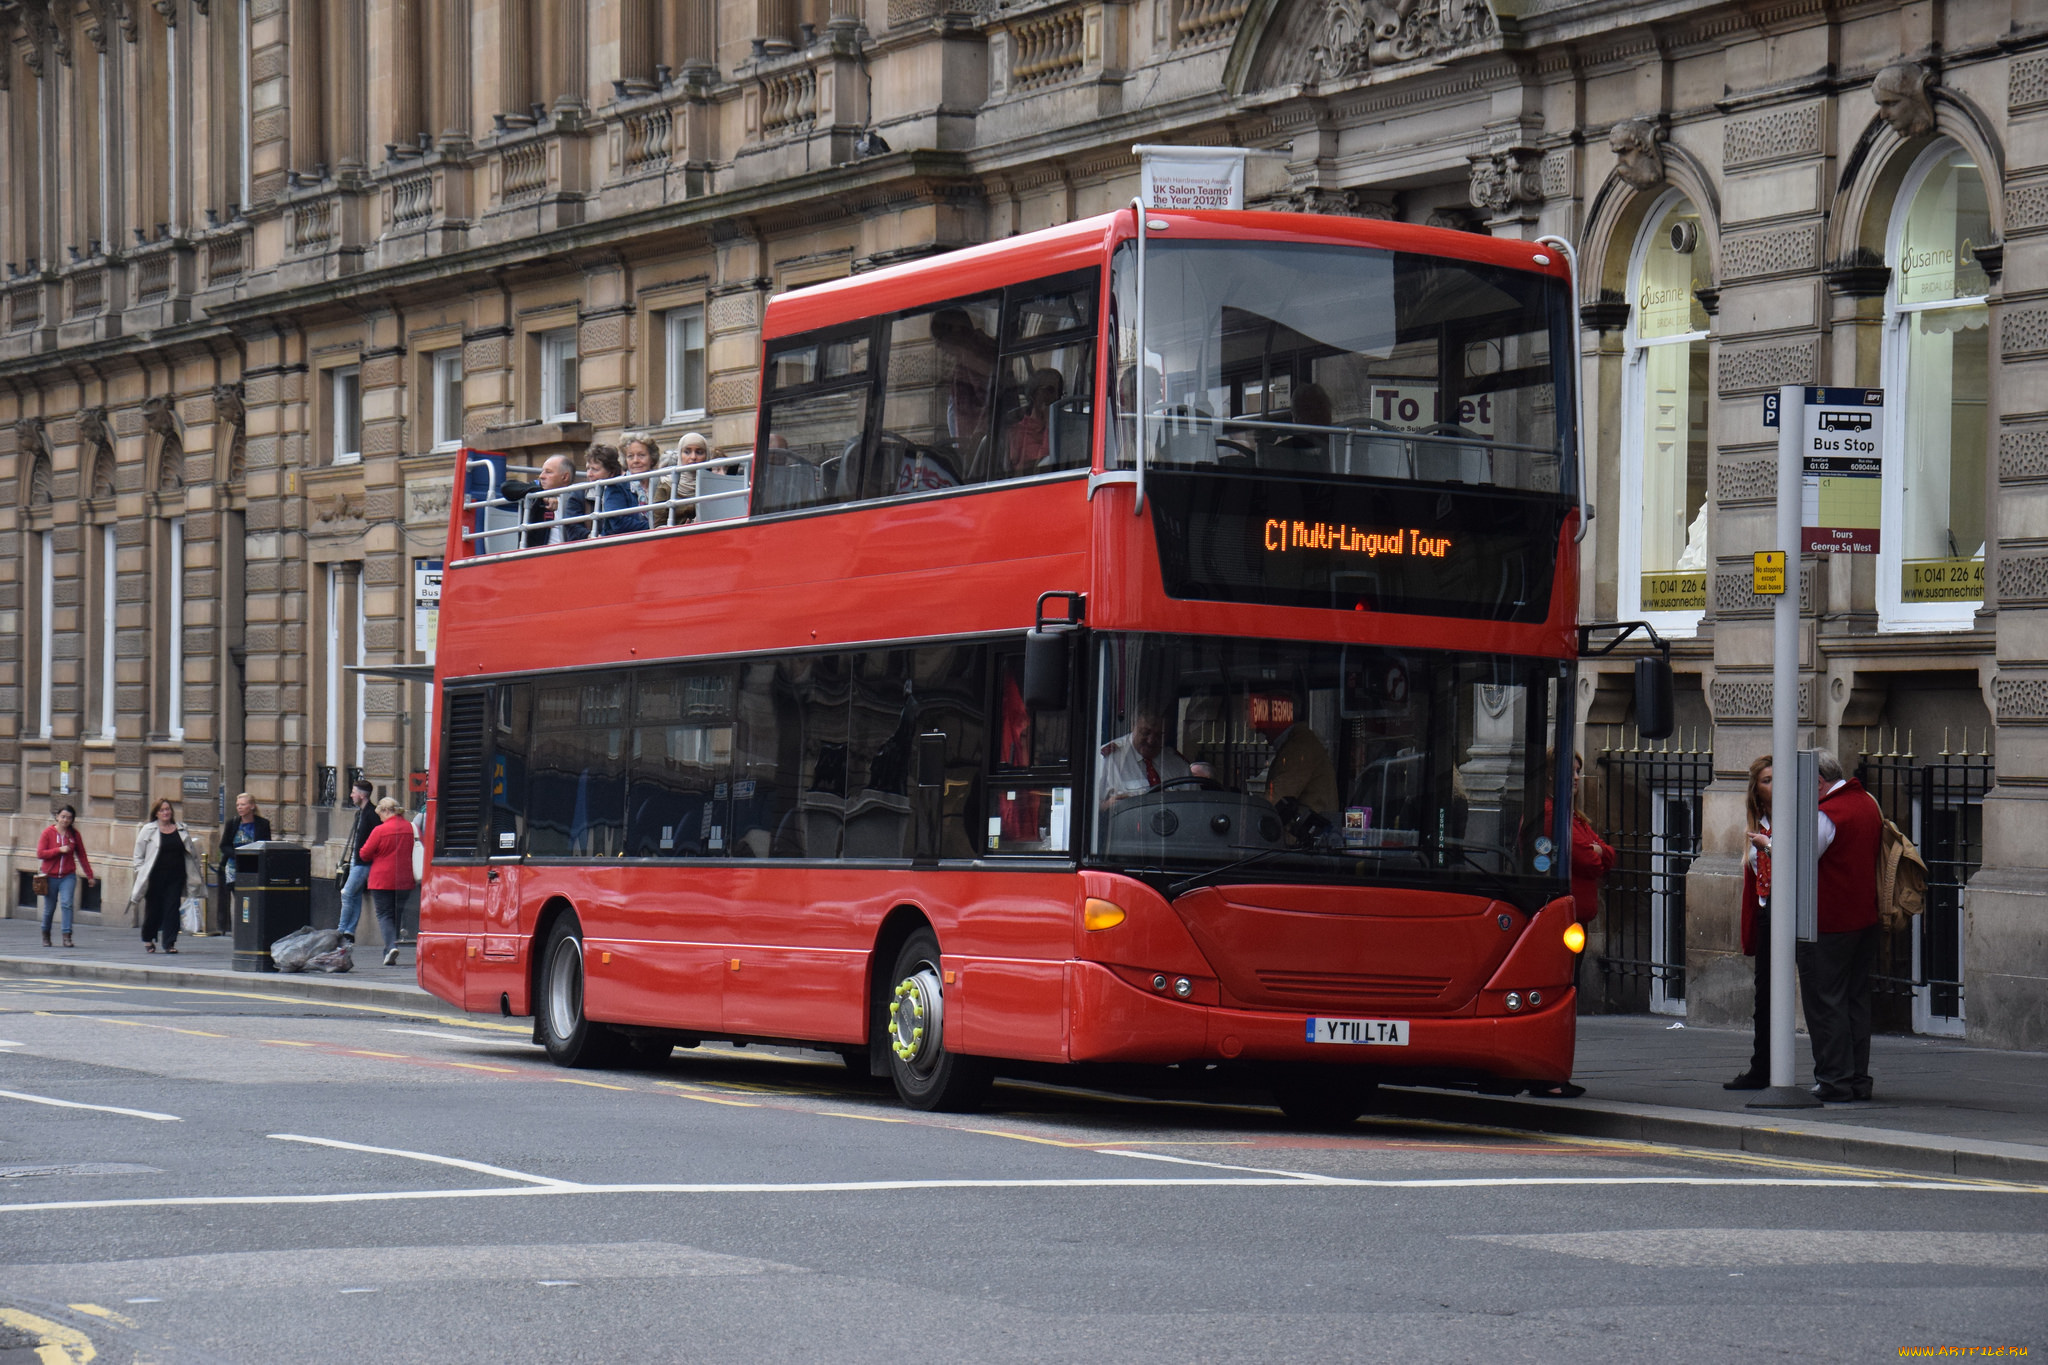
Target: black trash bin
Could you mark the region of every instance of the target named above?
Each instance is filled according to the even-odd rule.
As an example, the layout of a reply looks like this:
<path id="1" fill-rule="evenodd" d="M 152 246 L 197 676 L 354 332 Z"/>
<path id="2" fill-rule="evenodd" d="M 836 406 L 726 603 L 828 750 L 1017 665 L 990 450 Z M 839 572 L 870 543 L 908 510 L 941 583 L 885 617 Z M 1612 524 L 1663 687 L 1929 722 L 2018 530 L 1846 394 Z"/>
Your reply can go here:
<path id="1" fill-rule="evenodd" d="M 235 971 L 264 972 L 276 971 L 268 952 L 271 943 L 311 923 L 310 848 L 282 840 L 243 844 L 234 851 L 233 922 L 234 947 L 232 964 Z"/>

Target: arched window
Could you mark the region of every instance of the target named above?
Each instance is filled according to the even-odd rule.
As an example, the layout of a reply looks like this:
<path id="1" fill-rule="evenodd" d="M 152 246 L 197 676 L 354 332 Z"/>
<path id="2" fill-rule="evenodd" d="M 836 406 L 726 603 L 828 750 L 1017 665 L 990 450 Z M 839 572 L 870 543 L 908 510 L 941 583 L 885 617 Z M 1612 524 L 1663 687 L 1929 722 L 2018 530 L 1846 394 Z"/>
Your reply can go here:
<path id="1" fill-rule="evenodd" d="M 1986 192 L 1976 160 L 1956 143 L 1942 139 L 1922 154 L 1902 184 L 1885 253 L 1892 270 L 1884 345 L 1890 455 L 1884 483 L 1878 578 L 1880 625 L 1887 629 L 1967 629 L 1983 594 L 1987 449 L 1988 277 L 1973 250 L 1989 236 Z"/>
<path id="2" fill-rule="evenodd" d="M 1711 285 L 1710 264 L 1696 207 L 1675 190 L 1660 198 L 1648 214 L 1631 259 L 1622 445 L 1618 605 L 1621 619 L 1647 619 L 1660 629 L 1686 635 L 1695 629 L 1706 604 L 1708 573 L 1707 517 L 1709 372 L 1707 338 L 1709 319 L 1695 291 Z"/>

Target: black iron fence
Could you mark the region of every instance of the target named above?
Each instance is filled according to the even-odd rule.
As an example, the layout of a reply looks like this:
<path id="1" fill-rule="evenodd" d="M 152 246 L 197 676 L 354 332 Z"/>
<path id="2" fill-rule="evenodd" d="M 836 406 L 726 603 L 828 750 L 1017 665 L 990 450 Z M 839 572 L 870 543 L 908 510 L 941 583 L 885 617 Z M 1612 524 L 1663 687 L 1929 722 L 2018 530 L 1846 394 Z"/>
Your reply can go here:
<path id="1" fill-rule="evenodd" d="M 1982 863 L 1983 801 L 1994 776 L 1988 729 L 1979 738 L 1980 752 L 1970 753 L 1971 731 L 1963 731 L 1960 748 L 1951 750 L 1952 737 L 1945 732 L 1939 754 L 1916 756 L 1912 731 L 1865 731 L 1854 774 L 1887 815 L 1915 843 L 1928 866 L 1929 886 L 1923 914 L 1886 934 L 1880 952 L 1876 1027 L 1889 1031 L 1958 1028 L 1963 1017 L 1963 913 L 1968 879 Z"/>
<path id="2" fill-rule="evenodd" d="M 1714 775 L 1710 735 L 1704 748 L 1698 731 L 1660 741 L 1631 740 L 1625 728 L 1608 727 L 1604 747 L 1591 751 L 1589 818 L 1617 854 L 1617 864 L 1604 883 L 1601 946 L 1594 956 L 1609 1010 L 1683 1013 L 1686 994 L 1686 876 L 1701 847 L 1701 794 Z"/>

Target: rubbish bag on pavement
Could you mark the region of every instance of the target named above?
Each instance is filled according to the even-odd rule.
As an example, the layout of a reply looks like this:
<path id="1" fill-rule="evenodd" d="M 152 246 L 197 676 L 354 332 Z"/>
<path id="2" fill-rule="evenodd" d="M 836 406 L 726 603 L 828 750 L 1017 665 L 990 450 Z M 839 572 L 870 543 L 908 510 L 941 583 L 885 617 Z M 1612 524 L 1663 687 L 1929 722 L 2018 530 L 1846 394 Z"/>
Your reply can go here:
<path id="1" fill-rule="evenodd" d="M 297 972 L 305 970 L 310 961 L 321 954 L 328 953 L 341 945 L 341 936 L 336 930 L 308 928 L 297 930 L 274 942 L 270 948 L 270 955 L 275 966 L 280 972 Z"/>
<path id="2" fill-rule="evenodd" d="M 350 946 L 344 942 L 335 948 L 311 958 L 306 964 L 305 970 L 314 972 L 345 973 L 352 970 L 353 964 Z"/>

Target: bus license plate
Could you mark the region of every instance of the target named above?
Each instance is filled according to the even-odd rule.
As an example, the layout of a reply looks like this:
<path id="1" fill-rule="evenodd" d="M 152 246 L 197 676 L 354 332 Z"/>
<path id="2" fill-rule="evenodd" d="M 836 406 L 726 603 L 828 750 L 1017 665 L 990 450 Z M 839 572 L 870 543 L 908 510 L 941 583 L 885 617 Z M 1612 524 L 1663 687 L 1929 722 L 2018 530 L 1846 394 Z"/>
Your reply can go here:
<path id="1" fill-rule="evenodd" d="M 1409 1039 L 1410 1023 L 1402 1020 L 1322 1018 L 1309 1018 L 1306 1022 L 1306 1040 L 1313 1044 L 1349 1044 L 1407 1046 Z"/>

